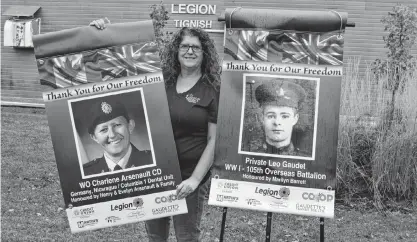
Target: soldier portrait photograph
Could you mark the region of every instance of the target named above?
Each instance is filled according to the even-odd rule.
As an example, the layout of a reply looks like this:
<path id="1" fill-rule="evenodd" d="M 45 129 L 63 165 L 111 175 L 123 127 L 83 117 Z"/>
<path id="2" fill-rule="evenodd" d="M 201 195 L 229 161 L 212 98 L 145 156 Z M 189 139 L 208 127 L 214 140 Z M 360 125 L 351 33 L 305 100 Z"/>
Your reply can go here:
<path id="1" fill-rule="evenodd" d="M 109 95 L 103 95 L 71 100 L 70 103 L 70 110 L 73 120 L 73 127 L 76 131 L 75 136 L 77 150 L 82 177 L 98 176 L 155 166 L 155 162 L 147 116 L 145 110 L 142 89 L 135 89 L 120 93 Z"/>
<path id="2" fill-rule="evenodd" d="M 316 117 L 317 112 L 319 80 L 315 78 L 270 75 L 254 74 L 245 74 L 243 79 L 244 91 L 244 99 L 242 102 L 242 115 L 241 120 L 239 153 L 274 157 L 291 158 L 310 160 L 314 160 L 315 141 L 316 131 L 315 126 L 317 122 Z"/>

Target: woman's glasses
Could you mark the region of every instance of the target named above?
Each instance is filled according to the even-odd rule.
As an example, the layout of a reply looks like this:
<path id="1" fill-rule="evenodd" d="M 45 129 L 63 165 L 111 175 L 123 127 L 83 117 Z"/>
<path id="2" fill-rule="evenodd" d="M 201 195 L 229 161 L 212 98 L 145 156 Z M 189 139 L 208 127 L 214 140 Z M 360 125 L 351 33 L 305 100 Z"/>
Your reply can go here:
<path id="1" fill-rule="evenodd" d="M 202 50 L 202 48 L 198 46 L 190 45 L 180 45 L 179 48 L 181 52 L 188 52 L 189 48 L 191 48 L 193 52 L 198 53 L 200 53 Z"/>

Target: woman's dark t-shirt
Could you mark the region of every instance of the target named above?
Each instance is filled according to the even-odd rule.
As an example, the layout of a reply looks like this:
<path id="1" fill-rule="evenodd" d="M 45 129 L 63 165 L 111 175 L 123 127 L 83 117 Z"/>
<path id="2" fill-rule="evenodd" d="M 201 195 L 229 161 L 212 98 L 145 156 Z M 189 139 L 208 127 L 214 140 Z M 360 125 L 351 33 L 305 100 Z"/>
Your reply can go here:
<path id="1" fill-rule="evenodd" d="M 203 78 L 200 78 L 196 84 L 192 88 L 185 92 L 181 93 L 177 93 L 175 85 L 167 86 L 167 97 L 169 106 L 172 125 L 179 161 L 183 181 L 189 178 L 192 174 L 207 144 L 208 126 L 208 122 L 217 123 L 218 100 L 219 95 L 212 85 Z M 206 181 L 210 175 L 208 171 L 202 182 Z"/>

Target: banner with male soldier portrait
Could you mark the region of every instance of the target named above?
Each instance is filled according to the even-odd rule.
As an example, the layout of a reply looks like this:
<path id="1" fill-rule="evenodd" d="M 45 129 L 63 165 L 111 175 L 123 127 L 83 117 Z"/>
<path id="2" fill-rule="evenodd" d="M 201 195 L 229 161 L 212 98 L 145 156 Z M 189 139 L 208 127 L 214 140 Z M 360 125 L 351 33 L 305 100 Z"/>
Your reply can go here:
<path id="1" fill-rule="evenodd" d="M 214 205 L 266 211 L 323 217 L 334 217 L 337 141 L 340 95 L 343 59 L 344 30 L 348 14 L 334 11 L 301 11 L 235 8 L 226 10 L 225 55 L 223 62 L 222 83 L 220 95 L 219 114 L 214 167 L 210 193 L 209 204 Z"/>
<path id="2" fill-rule="evenodd" d="M 181 181 L 179 166 L 169 113 L 164 81 L 160 67 L 160 60 L 151 21 L 138 22 L 108 25 L 105 30 L 98 30 L 94 27 L 84 27 L 34 36 L 35 53 L 41 81 L 49 83 L 59 89 L 43 93 L 54 151 L 71 232 L 78 232 L 180 214 L 188 212 L 185 199 L 178 200 L 176 196 L 176 187 Z"/>

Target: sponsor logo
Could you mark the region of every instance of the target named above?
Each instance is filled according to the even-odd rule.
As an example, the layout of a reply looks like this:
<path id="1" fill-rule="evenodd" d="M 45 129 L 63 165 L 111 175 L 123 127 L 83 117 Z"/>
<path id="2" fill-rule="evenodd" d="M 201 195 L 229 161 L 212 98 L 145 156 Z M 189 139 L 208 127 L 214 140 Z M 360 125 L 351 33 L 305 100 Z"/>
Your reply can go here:
<path id="1" fill-rule="evenodd" d="M 228 182 L 224 183 L 224 188 L 232 190 L 238 190 L 238 186 L 239 184 L 237 183 Z"/>
<path id="2" fill-rule="evenodd" d="M 288 198 L 290 194 L 290 192 L 289 188 L 285 187 L 282 187 L 281 189 L 280 187 L 279 194 L 282 198 Z"/>
<path id="3" fill-rule="evenodd" d="M 133 201 L 134 206 L 138 208 L 142 208 L 144 203 L 142 198 L 135 198 Z"/>
<path id="4" fill-rule="evenodd" d="M 152 214 L 154 215 L 158 215 L 162 214 L 171 213 L 179 211 L 179 205 L 175 204 L 176 205 L 171 205 L 158 208 L 152 209 Z"/>
<path id="5" fill-rule="evenodd" d="M 223 192 L 228 193 L 232 193 L 234 191 L 238 191 L 239 187 L 238 185 L 239 185 L 238 183 L 228 182 L 219 182 L 218 185 L 218 189 L 222 191 Z"/>
<path id="6" fill-rule="evenodd" d="M 171 194 L 167 196 L 156 197 L 155 199 L 155 203 L 159 204 L 162 203 L 169 203 L 174 201 L 177 200 L 177 196 L 175 194 Z"/>
<path id="7" fill-rule="evenodd" d="M 256 207 L 257 206 L 261 206 L 262 204 L 259 200 L 250 198 L 251 199 L 246 199 L 246 201 L 248 205 Z"/>
<path id="8" fill-rule="evenodd" d="M 127 216 L 128 219 L 138 219 L 144 217 L 146 215 L 145 212 L 141 211 L 132 211 L 134 212 L 130 212 Z"/>
<path id="9" fill-rule="evenodd" d="M 134 208 L 133 202 L 129 203 L 115 204 L 113 204 L 111 206 L 111 211 L 121 211 L 126 209 L 133 210 L 137 208 L 135 206 Z"/>
<path id="10" fill-rule="evenodd" d="M 135 210 L 143 208 L 143 203 L 144 203 L 142 198 L 134 198 L 132 202 L 128 203 L 116 204 L 111 204 L 111 211 L 115 211 L 130 210 Z"/>
<path id="11" fill-rule="evenodd" d="M 120 221 L 120 218 L 116 216 L 110 216 L 104 219 L 109 223 L 114 223 L 118 221 L 119 219 Z"/>
<path id="12" fill-rule="evenodd" d="M 88 208 L 74 209 L 73 212 L 73 216 L 76 217 L 85 218 L 89 217 L 94 214 L 94 207 L 86 207 Z"/>
<path id="13" fill-rule="evenodd" d="M 288 200 L 288 198 L 290 194 L 290 189 L 286 187 L 283 187 L 278 190 L 270 189 L 271 188 L 264 189 L 257 187 L 255 189 L 255 193 L 262 194 L 263 196 L 267 196 L 272 197 L 276 199 L 281 199 Z"/>
<path id="14" fill-rule="evenodd" d="M 217 195 L 217 196 L 216 200 L 220 202 L 236 202 L 240 199 L 237 197 L 233 196 L 221 195 Z"/>
<path id="15" fill-rule="evenodd" d="M 90 219 L 92 220 L 82 221 L 78 221 L 77 224 L 79 228 L 85 228 L 83 227 L 93 226 L 98 223 L 98 219 Z"/>
<path id="16" fill-rule="evenodd" d="M 325 213 L 325 206 L 315 205 L 307 204 L 303 204 L 297 203 L 296 206 L 296 210 L 301 211 L 311 212 L 320 213 Z"/>
<path id="17" fill-rule="evenodd" d="M 288 206 L 288 201 L 284 199 L 278 199 L 280 200 L 276 199 L 278 200 L 274 200 L 269 203 L 269 204 L 271 207 L 282 208 L 287 208 Z"/>
<path id="18" fill-rule="evenodd" d="M 334 196 L 330 194 L 324 195 L 326 194 L 320 193 L 311 193 L 305 192 L 302 194 L 302 198 L 305 200 L 309 200 L 319 202 L 330 202 L 334 200 Z"/>

